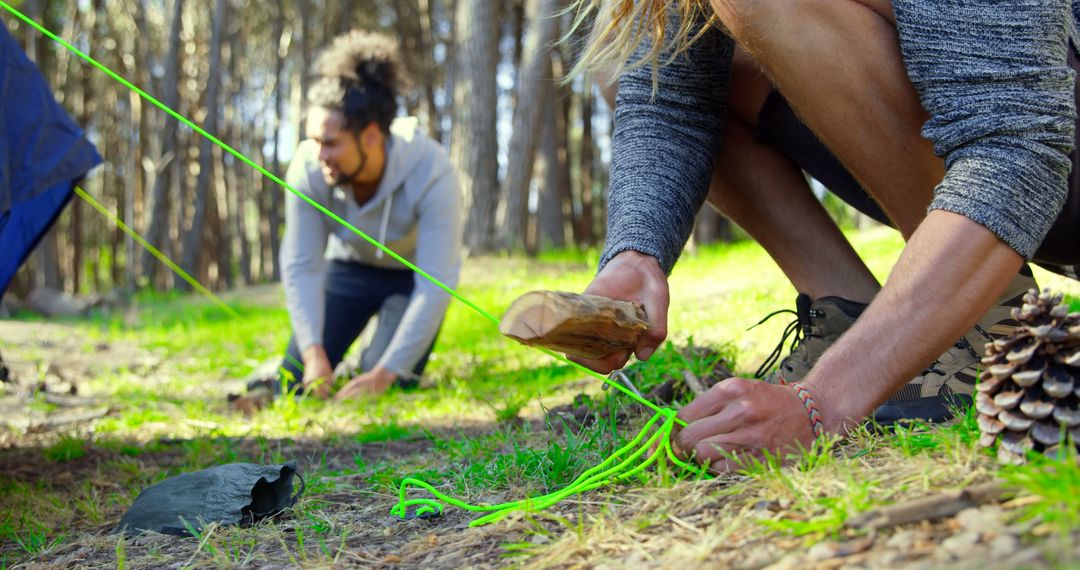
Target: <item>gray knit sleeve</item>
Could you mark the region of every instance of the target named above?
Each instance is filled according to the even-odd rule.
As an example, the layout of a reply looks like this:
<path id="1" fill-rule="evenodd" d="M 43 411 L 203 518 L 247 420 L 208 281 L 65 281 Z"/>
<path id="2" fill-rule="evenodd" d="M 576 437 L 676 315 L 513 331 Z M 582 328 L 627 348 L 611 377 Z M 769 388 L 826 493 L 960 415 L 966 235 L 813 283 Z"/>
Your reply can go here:
<path id="1" fill-rule="evenodd" d="M 930 207 L 961 214 L 986 227 L 1025 258 L 1032 258 L 1063 206 L 1066 196 L 1074 127 L 1073 74 L 1067 65 L 1068 38 L 1071 26 L 1070 5 L 1065 1 L 1003 1 L 997 0 L 958 1 L 894 0 L 900 43 L 909 76 L 930 116 L 922 134 L 934 143 L 936 153 L 945 159 L 947 174 L 935 191 Z"/>
<path id="2" fill-rule="evenodd" d="M 714 28 L 707 31 L 687 51 L 664 65 L 671 56 L 663 55 L 658 73 L 658 88 L 654 96 L 651 64 L 638 67 L 620 77 L 612 146 L 606 246 L 601 256 L 600 269 L 620 251 L 633 250 L 655 257 L 666 274 L 670 272 L 691 232 L 695 217 L 707 195 L 714 157 L 719 147 L 725 115 L 733 44 L 721 30 Z M 648 51 L 648 42 L 644 42 L 633 57 L 637 60 Z M 675 16 L 667 23 L 669 32 L 680 25 Z"/>

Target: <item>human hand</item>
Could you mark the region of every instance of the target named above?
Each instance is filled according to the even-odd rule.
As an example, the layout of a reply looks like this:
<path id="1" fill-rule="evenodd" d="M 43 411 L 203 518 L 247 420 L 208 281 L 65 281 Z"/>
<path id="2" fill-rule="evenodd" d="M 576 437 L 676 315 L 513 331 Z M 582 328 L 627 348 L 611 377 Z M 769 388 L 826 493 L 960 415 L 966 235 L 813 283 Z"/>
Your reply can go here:
<path id="1" fill-rule="evenodd" d="M 649 321 L 649 327 L 640 337 L 634 353 L 641 360 L 648 360 L 667 335 L 667 313 L 669 301 L 669 292 L 667 278 L 655 258 L 632 250 L 627 250 L 615 255 L 593 280 L 584 293 L 632 302 L 643 306 Z M 595 371 L 606 374 L 623 367 L 629 358 L 631 352 L 623 350 L 614 352 L 598 359 L 571 358 L 575 361 Z"/>
<path id="2" fill-rule="evenodd" d="M 325 351 L 321 345 L 313 345 L 304 351 L 302 356 L 304 368 L 302 381 L 305 393 L 312 394 L 321 399 L 329 397 L 331 390 L 330 381 L 334 372 Z"/>
<path id="3" fill-rule="evenodd" d="M 392 386 L 397 377 L 395 373 L 385 368 L 379 366 L 368 372 L 363 373 L 355 377 L 346 384 L 335 396 L 335 400 L 340 402 L 346 399 L 354 397 L 361 394 L 376 395 L 384 392 Z"/>
<path id="4" fill-rule="evenodd" d="M 798 395 L 790 386 L 769 384 L 765 382 L 740 378 L 730 378 L 715 385 L 705 393 L 680 410 L 678 416 L 688 424 L 672 436 L 674 451 L 682 457 L 691 457 L 699 462 L 709 462 L 709 470 L 719 473 L 739 469 L 742 465 L 741 460 L 750 457 L 763 459 L 765 450 L 774 455 L 810 448 L 815 438 L 807 410 Z"/>

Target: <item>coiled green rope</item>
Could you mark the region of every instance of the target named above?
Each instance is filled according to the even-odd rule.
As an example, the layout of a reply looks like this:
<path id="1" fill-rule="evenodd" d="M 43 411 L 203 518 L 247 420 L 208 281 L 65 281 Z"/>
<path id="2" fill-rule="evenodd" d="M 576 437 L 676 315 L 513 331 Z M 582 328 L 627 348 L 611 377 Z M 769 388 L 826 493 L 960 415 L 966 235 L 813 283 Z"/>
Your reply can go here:
<path id="1" fill-rule="evenodd" d="M 703 470 L 678 459 L 671 448 L 670 437 L 675 425 L 686 426 L 685 422 L 676 417 L 676 410 L 660 407 L 610 379 L 547 349 L 541 351 L 586 374 L 602 381 L 656 412 L 633 440 L 600 464 L 584 472 L 566 488 L 550 494 L 502 504 L 486 506 L 471 505 L 443 494 L 427 483 L 413 478 L 404 478 L 399 489 L 399 502 L 390 512 L 405 519 L 409 507 L 420 505 L 415 514 L 420 515 L 442 511 L 442 503 L 432 499 L 407 499 L 409 486 L 423 489 L 444 503 L 471 511 L 490 513 L 472 521 L 469 526 L 477 526 L 497 520 L 511 512 L 544 509 L 570 496 L 628 478 L 665 457 L 675 465 L 695 475 L 705 475 Z M 162 110 L 301 199 L 377 248 L 436 285 L 497 326 L 498 319 L 431 275 L 288 184 L 283 180 L 121 76 L 2 0 L 1 7 Z M 106 211 L 81 189 L 78 194 L 108 216 Z M 663 418 L 657 430 L 642 444 L 645 435 Z M 635 464 L 650 449 L 655 449 L 645 460 Z M 132 235 L 132 231 L 121 223 L 117 226 Z M 139 243 L 146 247 L 150 245 L 140 238 Z M 213 296 L 202 286 L 196 288 Z M 168 264 L 177 271 L 175 264 Z M 229 307 L 228 312 L 235 314 Z"/>
<path id="2" fill-rule="evenodd" d="M 470 522 L 470 527 L 480 526 L 500 519 L 513 512 L 536 511 L 545 509 L 569 497 L 618 481 L 627 479 L 663 458 L 694 475 L 703 476 L 707 474 L 704 470 L 680 460 L 673 452 L 670 441 L 676 419 L 674 410 L 666 408 L 658 412 L 644 425 L 635 438 L 598 465 L 585 471 L 566 487 L 550 494 L 494 505 L 473 505 L 442 493 L 429 484 L 414 478 L 405 478 L 400 485 L 398 503 L 391 510 L 392 514 L 406 518 L 409 507 L 419 506 L 414 515 L 419 516 L 431 513 L 442 513 L 443 503 L 469 511 L 489 513 Z M 420 498 L 408 499 L 408 493 L 410 487 L 422 489 L 437 499 Z M 645 440 L 647 434 L 662 418 L 663 420 L 653 434 Z"/>

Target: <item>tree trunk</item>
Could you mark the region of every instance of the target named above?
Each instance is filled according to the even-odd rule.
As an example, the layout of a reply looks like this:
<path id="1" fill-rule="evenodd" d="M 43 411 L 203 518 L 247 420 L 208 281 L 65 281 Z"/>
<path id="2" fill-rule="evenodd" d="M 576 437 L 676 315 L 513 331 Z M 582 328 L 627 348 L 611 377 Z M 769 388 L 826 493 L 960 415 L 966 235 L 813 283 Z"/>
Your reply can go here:
<path id="1" fill-rule="evenodd" d="M 279 177 L 283 176 L 282 167 L 279 156 L 280 151 L 282 118 L 284 113 L 281 81 L 284 62 L 288 55 L 291 42 L 285 31 L 285 5 L 283 0 L 278 0 L 276 19 L 274 27 L 274 41 L 276 42 L 274 80 L 275 89 L 274 96 L 274 121 L 272 155 L 273 172 Z M 268 233 L 270 257 L 269 261 L 271 269 L 269 276 L 273 281 L 280 281 L 279 255 L 281 238 L 280 233 L 285 189 L 277 185 L 264 177 L 263 182 L 269 185 Z M 302 14 L 303 36 L 302 55 L 306 69 L 310 56 L 310 46 L 305 18 Z M 301 75 L 301 109 L 307 90 L 307 73 Z M 301 141 L 304 137 L 303 124 L 298 135 Z"/>
<path id="2" fill-rule="evenodd" d="M 195 189 L 194 204 L 191 216 L 191 226 L 184 240 L 182 260 L 182 268 L 192 275 L 196 274 L 200 257 L 208 197 L 213 176 L 213 162 L 212 143 L 207 137 L 200 137 L 199 156 L 199 171 Z M 227 0 L 217 0 L 211 39 L 211 50 L 205 106 L 207 110 L 204 129 L 214 135 L 218 129 L 221 49 L 224 21 L 227 16 Z M 179 287 L 187 291 L 190 287 L 185 283 Z"/>
<path id="3" fill-rule="evenodd" d="M 441 115 L 436 101 L 435 86 L 438 82 L 441 69 L 436 65 L 434 52 L 435 40 L 432 29 L 434 0 L 418 0 L 418 6 L 420 26 L 420 33 L 422 60 L 427 63 L 423 68 L 423 73 L 421 77 L 422 88 L 425 97 L 428 128 L 429 135 L 438 142 L 442 142 L 441 121 Z"/>
<path id="4" fill-rule="evenodd" d="M 592 125 L 594 98 L 591 82 L 583 82 L 579 103 L 582 128 L 579 149 L 579 177 L 578 181 L 580 212 L 575 224 L 575 242 L 580 246 L 588 247 L 596 244 L 596 238 L 594 208 L 594 182 L 593 177 L 594 161 L 593 134 Z"/>
<path id="5" fill-rule="evenodd" d="M 553 15 L 557 5 L 556 0 L 528 0 L 529 23 L 521 65 L 519 69 L 513 120 L 513 128 L 509 144 L 506 173 L 503 185 L 503 211 L 500 241 L 502 246 L 511 249 L 524 247 L 528 220 L 528 202 L 542 111 L 545 107 L 547 98 L 555 93 L 549 86 L 550 46 L 556 35 L 556 21 Z"/>
<path id="6" fill-rule="evenodd" d="M 455 11 L 456 39 L 456 79 L 453 91 L 454 117 L 451 150 L 451 157 L 461 176 L 462 184 L 471 198 L 465 240 L 470 249 L 484 251 L 493 249 L 495 242 L 495 214 L 498 198 L 498 149 L 496 127 L 497 87 L 494 79 L 497 65 L 498 11 L 499 3 L 495 0 L 458 0 Z"/>
<path id="7" fill-rule="evenodd" d="M 147 189 L 153 181 L 154 166 L 150 157 L 155 155 L 150 133 L 153 122 L 158 115 L 152 114 L 148 104 L 135 92 L 129 90 L 128 94 L 133 116 L 138 122 L 137 130 L 139 143 L 133 158 L 132 183 L 127 185 L 126 200 L 130 206 L 126 211 L 127 217 L 125 221 L 129 228 L 145 227 L 149 197 Z M 129 76 L 136 77 L 143 89 L 152 88 L 154 93 L 161 93 L 161 83 L 152 83 L 152 76 L 150 72 L 150 53 L 147 39 L 139 31 L 148 29 L 142 0 L 133 0 L 133 29 L 129 35 L 133 44 L 134 57 L 130 61 L 134 67 Z M 126 286 L 129 291 L 134 291 L 140 270 L 135 247 L 135 240 L 128 236 L 126 240 L 127 264 L 127 275 Z"/>
<path id="8" fill-rule="evenodd" d="M 231 222 L 237 251 L 238 278 L 243 285 L 250 285 L 252 281 L 250 243 L 248 238 L 246 221 L 247 195 L 246 189 L 251 187 L 241 182 L 244 178 L 242 174 L 250 168 L 240 160 L 231 160 L 231 167 L 223 159 L 221 168 L 226 178 L 225 183 L 231 199 L 229 208 L 233 214 Z M 244 80 L 247 73 L 241 70 L 240 64 L 246 53 L 244 41 L 241 36 L 245 30 L 242 25 L 239 32 L 230 37 L 230 68 L 229 75 L 232 86 L 230 101 L 226 108 L 226 126 L 230 143 L 244 149 L 242 135 L 244 129 L 241 125 L 242 117 L 240 112 L 247 84 Z M 222 155 L 224 159 L 228 159 L 229 155 Z M 272 168 L 277 168 L 275 163 Z"/>
<path id="9" fill-rule="evenodd" d="M 543 166 L 538 193 L 537 228 L 536 251 L 551 247 L 559 248 L 565 247 L 564 226 L 564 198 L 568 189 L 564 184 L 562 171 L 565 167 L 565 154 L 564 145 L 560 147 L 560 130 L 565 128 L 565 121 L 561 120 L 562 108 L 558 86 L 554 85 L 549 74 L 547 91 L 550 93 L 545 97 L 541 130 L 540 152 Z"/>
<path id="10" fill-rule="evenodd" d="M 77 199 L 70 204 L 71 218 L 70 234 L 71 254 L 70 280 L 72 293 L 79 293 L 82 285 L 81 279 L 84 242 L 83 213 L 82 201 Z M 82 76 L 77 116 L 81 127 L 86 129 L 89 124 L 92 114 L 94 96 L 92 83 L 94 74 L 83 72 Z M 97 19 L 101 0 L 93 0 L 86 11 L 84 19 L 84 32 L 89 46 L 97 47 Z"/>
<path id="11" fill-rule="evenodd" d="M 178 155 L 177 120 L 170 115 L 166 120 L 161 136 L 161 153 L 153 172 L 153 186 L 148 227 L 145 233 L 147 241 L 160 249 L 164 248 L 168 235 L 170 174 L 174 172 L 173 163 L 182 160 Z M 175 109 L 179 100 L 179 90 L 178 77 L 180 38 L 182 30 L 182 15 L 184 0 L 173 0 L 172 17 L 169 34 L 169 46 L 164 65 L 165 77 L 162 85 L 164 89 L 164 104 Z M 149 284 L 153 284 L 159 263 L 148 249 L 143 252 L 140 268 L 142 276 Z"/>

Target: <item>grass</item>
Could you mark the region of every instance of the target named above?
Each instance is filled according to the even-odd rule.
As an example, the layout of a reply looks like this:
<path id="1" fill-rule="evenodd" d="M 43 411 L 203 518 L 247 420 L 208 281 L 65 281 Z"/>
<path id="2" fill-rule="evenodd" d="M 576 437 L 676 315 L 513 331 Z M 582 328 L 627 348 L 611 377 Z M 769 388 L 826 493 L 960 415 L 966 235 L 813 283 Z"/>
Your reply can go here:
<path id="1" fill-rule="evenodd" d="M 65 333 L 81 338 L 73 351 L 92 357 L 99 346 L 133 347 L 125 358 L 79 381 L 80 393 L 107 401 L 115 412 L 95 422 L 92 430 L 26 438 L 25 448 L 0 452 L 5 464 L 28 463 L 43 473 L 35 479 L 0 473 L 0 565 L 49 555 L 71 543 L 91 548 L 105 566 L 148 567 L 175 565 L 230 567 L 274 563 L 307 566 L 392 564 L 396 558 L 421 563 L 430 552 L 463 557 L 452 564 L 489 567 L 510 560 L 528 565 L 625 564 L 631 551 L 667 566 L 710 560 L 717 565 L 750 563 L 762 543 L 793 553 L 821 541 L 853 538 L 844 522 L 869 509 L 1000 475 L 1032 497 L 1009 513 L 1010 520 L 1029 520 L 1068 537 L 1080 530 L 1080 479 L 1063 463 L 1043 463 L 1002 471 L 974 444 L 978 431 L 972 414 L 946 426 L 915 425 L 888 431 L 860 429 L 845 442 L 828 442 L 792 456 L 748 463 L 741 474 L 700 481 L 663 468 L 643 472 L 631 482 L 569 500 L 547 511 L 526 513 L 492 530 L 389 525 L 387 512 L 398 482 L 416 476 L 472 503 L 511 500 L 556 491 L 626 443 L 642 420 L 618 420 L 627 398 L 566 365 L 503 338 L 488 321 L 457 302 L 451 304 L 423 387 L 347 404 L 284 397 L 248 419 L 227 411 L 224 394 L 242 389 L 241 378 L 282 351 L 290 333 L 279 290 L 270 287 L 225 299 L 242 316 L 235 320 L 201 299 L 175 295 L 142 296 L 133 311 L 66 323 Z M 632 365 L 634 384 L 644 392 L 685 369 L 702 378 L 720 363 L 746 375 L 774 346 L 784 322 L 745 330 L 764 314 L 793 305 L 795 292 L 757 246 L 743 243 L 701 248 L 684 256 L 672 278 L 671 339 L 649 362 Z M 287 519 L 246 528 L 209 527 L 187 542 L 133 541 L 93 533 L 114 523 L 142 488 L 176 474 L 236 460 L 260 463 L 297 461 L 308 483 L 307 493 Z M 531 261 L 515 257 L 473 259 L 466 263 L 460 293 L 495 315 L 517 296 L 531 289 L 582 290 L 591 279 L 596 252 L 562 252 Z M 852 235 L 855 246 L 882 279 L 902 246 L 893 234 L 878 231 Z M 576 400 L 597 412 L 598 421 L 581 429 L 545 412 Z M 485 542 L 495 554 L 470 560 L 462 545 Z M 1038 272 L 1039 281 L 1069 291 L 1076 308 L 1076 286 Z M 709 346 L 713 352 L 681 351 L 686 345 Z M 449 525 L 468 521 L 448 512 Z M 37 348 L 34 358 L 52 358 Z"/>

